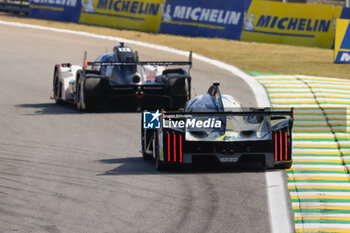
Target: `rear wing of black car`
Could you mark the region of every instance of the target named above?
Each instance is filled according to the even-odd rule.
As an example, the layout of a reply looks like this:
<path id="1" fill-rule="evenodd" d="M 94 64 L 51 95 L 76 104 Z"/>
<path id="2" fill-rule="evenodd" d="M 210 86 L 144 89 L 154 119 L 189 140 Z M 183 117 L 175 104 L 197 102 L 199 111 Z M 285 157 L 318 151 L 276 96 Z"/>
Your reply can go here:
<path id="1" fill-rule="evenodd" d="M 147 61 L 127 62 L 89 62 L 87 59 L 87 52 L 84 53 L 84 57 L 83 72 L 85 73 L 86 68 L 89 66 L 131 66 L 138 65 L 143 66 L 147 65 L 156 66 L 179 66 L 188 65 L 189 67 L 188 73 L 192 67 L 192 51 L 190 51 L 188 61 Z"/>

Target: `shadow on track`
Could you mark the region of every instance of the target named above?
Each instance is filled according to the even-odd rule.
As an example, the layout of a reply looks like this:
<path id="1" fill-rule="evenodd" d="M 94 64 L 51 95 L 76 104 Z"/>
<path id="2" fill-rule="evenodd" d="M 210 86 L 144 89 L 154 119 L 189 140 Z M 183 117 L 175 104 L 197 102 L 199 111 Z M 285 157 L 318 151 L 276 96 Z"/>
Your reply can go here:
<path id="1" fill-rule="evenodd" d="M 264 167 L 260 164 L 241 164 L 226 166 L 224 166 L 218 163 L 214 163 L 211 161 L 196 162 L 190 167 L 182 168 L 184 167 L 170 167 L 168 170 L 160 172 L 155 169 L 154 161 L 146 161 L 139 157 L 131 157 L 129 158 L 107 159 L 94 161 L 99 163 L 108 164 L 114 164 L 118 165 L 118 166 L 101 174 L 97 174 L 97 176 L 112 175 L 146 175 L 177 174 L 192 174 L 215 173 L 264 173 L 265 171 Z"/>
<path id="2" fill-rule="evenodd" d="M 66 104 L 62 104 L 58 105 L 54 103 L 38 103 L 36 104 L 25 104 L 15 105 L 15 107 L 20 108 L 29 109 L 33 109 L 33 113 L 21 114 L 24 115 L 52 115 L 71 114 L 80 114 L 80 112 L 76 110 L 76 109 L 74 105 Z"/>
<path id="3" fill-rule="evenodd" d="M 114 164 L 118 165 L 118 166 L 101 174 L 97 174 L 97 176 L 106 175 L 148 175 L 152 174 L 156 175 L 158 172 L 151 161 L 146 161 L 139 157 L 129 157 L 129 158 L 107 159 L 100 160 L 94 161 L 99 163 L 108 164 Z"/>

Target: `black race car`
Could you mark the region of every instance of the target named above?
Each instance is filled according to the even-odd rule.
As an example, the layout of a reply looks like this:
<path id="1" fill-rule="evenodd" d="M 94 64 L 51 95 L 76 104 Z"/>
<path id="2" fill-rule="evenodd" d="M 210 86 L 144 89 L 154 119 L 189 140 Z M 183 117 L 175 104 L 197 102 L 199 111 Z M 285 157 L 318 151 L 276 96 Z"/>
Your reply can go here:
<path id="1" fill-rule="evenodd" d="M 191 78 L 189 71 L 192 65 L 192 53 L 190 52 L 189 61 L 139 61 L 138 53 L 133 51 L 130 47 L 124 45 L 124 43 L 114 47 L 113 53 L 106 53 L 101 55 L 93 62 L 86 61 L 87 53 L 84 54 L 84 63 L 83 67 L 66 63 L 55 65 L 53 84 L 53 93 L 55 101 L 58 103 L 63 101 L 75 104 L 78 110 L 101 109 L 113 108 L 123 110 L 139 111 L 143 109 L 154 109 L 163 108 L 169 110 L 176 110 L 184 107 L 186 103 L 191 97 Z M 179 66 L 189 66 L 188 71 Z M 169 69 L 168 66 L 176 66 L 176 68 Z"/>

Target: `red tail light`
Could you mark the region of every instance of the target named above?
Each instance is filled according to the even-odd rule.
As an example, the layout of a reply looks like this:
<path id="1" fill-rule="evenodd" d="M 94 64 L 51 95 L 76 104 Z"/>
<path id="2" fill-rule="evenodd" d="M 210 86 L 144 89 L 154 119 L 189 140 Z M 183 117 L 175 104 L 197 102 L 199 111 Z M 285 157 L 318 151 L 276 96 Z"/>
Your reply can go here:
<path id="1" fill-rule="evenodd" d="M 274 153 L 275 161 L 290 160 L 289 151 L 288 133 L 288 129 L 285 130 L 277 132 L 274 132 Z M 284 157 L 283 155 L 284 152 Z"/>
<path id="2" fill-rule="evenodd" d="M 173 134 L 173 142 L 174 156 L 174 162 L 176 162 L 176 134 Z"/>
<path id="3" fill-rule="evenodd" d="M 288 156 L 288 143 L 287 136 L 287 132 L 285 132 L 285 160 L 287 160 Z"/>
<path id="4" fill-rule="evenodd" d="M 143 96 L 143 92 L 142 91 L 140 92 L 136 92 L 136 97 L 138 98 L 142 98 Z"/>
<path id="5" fill-rule="evenodd" d="M 180 133 L 179 138 L 179 151 L 180 159 L 180 163 L 182 163 L 182 136 Z"/>
<path id="6" fill-rule="evenodd" d="M 280 160 L 282 160 L 282 132 L 280 132 Z"/>
<path id="7" fill-rule="evenodd" d="M 163 141 L 164 149 L 164 154 L 168 156 L 167 157 L 166 161 L 168 162 L 175 163 L 182 163 L 183 161 L 183 143 L 182 138 L 183 140 L 183 136 L 182 134 L 177 132 L 168 131 L 164 133 Z"/>
<path id="8" fill-rule="evenodd" d="M 277 145 L 277 141 L 278 137 L 277 139 L 277 133 L 275 133 L 274 141 L 275 143 L 275 161 L 277 161 L 277 152 L 278 154 L 277 148 L 278 150 Z"/>
<path id="9" fill-rule="evenodd" d="M 168 141 L 167 139 L 168 143 L 168 160 L 170 163 L 170 135 L 171 134 L 167 133 L 167 137 Z"/>

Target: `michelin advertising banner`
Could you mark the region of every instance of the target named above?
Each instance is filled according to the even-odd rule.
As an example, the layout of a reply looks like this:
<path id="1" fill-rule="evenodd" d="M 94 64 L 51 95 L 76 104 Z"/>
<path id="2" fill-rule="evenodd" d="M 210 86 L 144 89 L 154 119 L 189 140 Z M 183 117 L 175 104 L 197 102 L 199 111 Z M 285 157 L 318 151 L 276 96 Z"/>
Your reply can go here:
<path id="1" fill-rule="evenodd" d="M 328 48 L 332 48 L 334 44 L 335 20 L 340 17 L 350 19 L 350 9 L 328 5 L 321 5 L 286 3 L 256 0 L 236 0 L 232 1 L 224 0 L 209 1 L 203 0 L 30 0 L 30 17 L 63 21 L 67 21 L 125 29 L 190 36 L 211 37 L 248 41 L 286 44 Z"/>
<path id="2" fill-rule="evenodd" d="M 192 36 L 210 37 L 214 37 L 239 40 L 243 23 L 243 13 L 245 8 L 250 4 L 250 0 L 237 0 L 233 1 L 221 0 L 212 1 L 200 0 L 166 0 L 166 2 L 162 2 L 162 14 L 160 32 L 163 33 Z"/>
<path id="3" fill-rule="evenodd" d="M 81 5 L 81 0 L 30 0 L 29 16 L 34 18 L 51 19 L 49 20 L 65 21 L 78 22 L 80 17 Z"/>
<path id="4" fill-rule="evenodd" d="M 82 9 L 79 22 L 82 23 L 100 25 L 125 29 L 131 29 L 152 32 L 159 32 L 162 5 L 161 0 L 82 0 Z"/>
<path id="5" fill-rule="evenodd" d="M 344 7 L 341 14 L 340 18 L 343 19 L 350 19 L 350 8 L 346 8 Z"/>
<path id="6" fill-rule="evenodd" d="M 346 19 L 337 19 L 336 24 L 336 34 L 335 38 L 334 55 L 334 62 L 337 63 L 350 63 L 350 29 L 349 25 L 350 21 Z"/>
<path id="7" fill-rule="evenodd" d="M 339 18 L 343 8 L 330 5 L 314 5 L 310 4 L 286 3 L 263 1 L 254 0 L 245 15 L 243 31 L 242 30 L 241 40 L 246 41 L 252 41 L 272 43 L 276 43 L 328 48 L 332 48 L 334 40 L 335 22 L 336 18 Z"/>

